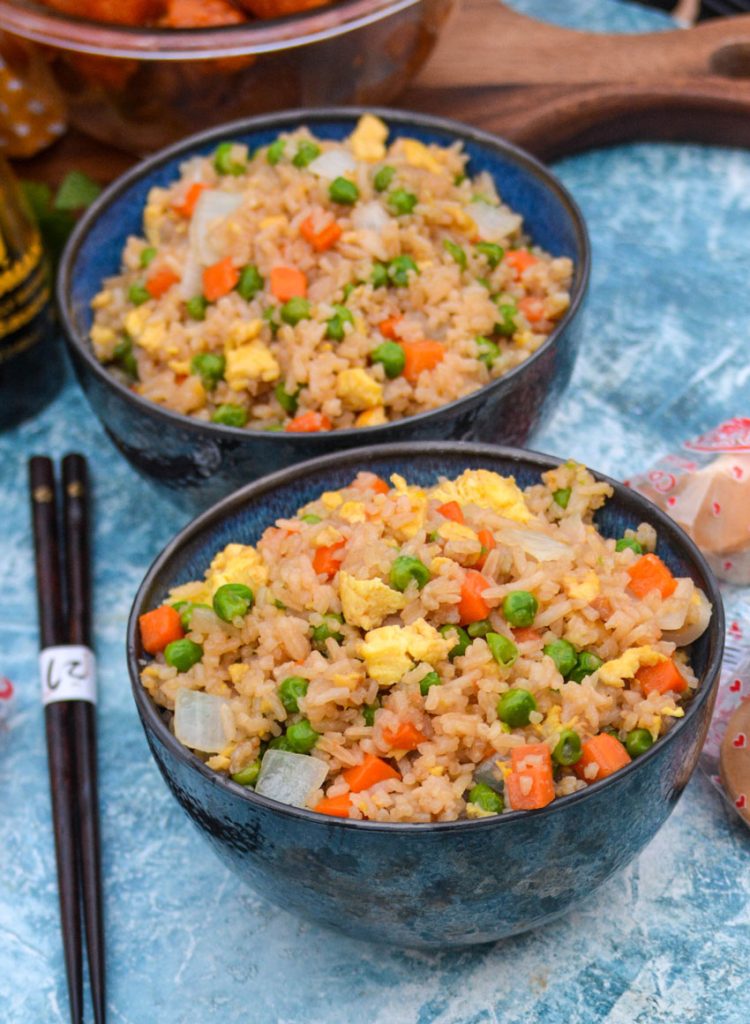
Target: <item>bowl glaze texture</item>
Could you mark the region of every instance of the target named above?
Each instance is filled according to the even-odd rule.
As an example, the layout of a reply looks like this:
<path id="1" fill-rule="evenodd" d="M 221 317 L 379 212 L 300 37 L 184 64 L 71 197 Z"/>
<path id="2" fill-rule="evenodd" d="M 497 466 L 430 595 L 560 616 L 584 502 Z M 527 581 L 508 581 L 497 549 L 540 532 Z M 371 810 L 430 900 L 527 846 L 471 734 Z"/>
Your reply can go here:
<path id="1" fill-rule="evenodd" d="M 389 102 L 406 87 L 430 55 L 457 0 L 347 0 L 291 16 L 217 28 L 191 29 L 137 28 L 73 18 L 26 0 L 0 0 L 0 41 L 5 59 L 22 78 L 28 77 L 65 108 L 72 125 L 103 142 L 141 155 L 179 140 L 196 129 L 275 110 L 335 103 L 381 104 Z"/>
<path id="2" fill-rule="evenodd" d="M 538 351 L 515 369 L 476 392 L 436 409 L 380 426 L 307 434 L 293 434 L 240 429 L 202 422 L 165 409 L 138 396 L 116 380 L 94 357 L 87 337 L 91 322 L 90 303 L 104 278 L 118 271 L 125 238 L 140 231 L 142 210 L 150 187 L 173 181 L 185 157 L 212 151 L 221 139 L 241 139 L 253 147 L 269 144 L 280 131 L 306 124 L 321 137 L 339 139 L 350 133 L 362 110 L 349 108 L 273 115 L 203 133 L 149 159 L 113 184 L 83 218 L 65 250 L 58 279 L 58 304 L 76 371 L 88 398 L 115 443 L 137 469 L 171 487 L 192 493 L 205 502 L 263 475 L 302 460 L 364 444 L 444 438 L 522 444 L 557 401 L 570 378 L 579 341 L 579 312 L 587 286 L 590 257 L 586 229 L 577 206 L 556 179 L 532 157 L 494 137 L 453 122 L 407 113 L 376 109 L 395 134 L 446 145 L 460 138 L 469 154 L 472 174 L 487 170 L 493 175 L 505 200 L 523 215 L 529 232 L 538 243 L 555 254 L 570 256 L 576 265 L 570 309 Z"/>
<path id="3" fill-rule="evenodd" d="M 225 864 L 263 896 L 286 909 L 364 939 L 404 946 L 442 947 L 487 942 L 537 927 L 578 905 L 614 872 L 633 859 L 666 820 L 695 768 L 713 708 L 723 649 L 724 621 L 720 595 L 711 572 L 695 546 L 675 524 L 645 499 L 611 480 L 616 493 L 595 517 L 601 533 L 614 537 L 646 520 L 658 529 L 658 552 L 675 574 L 693 577 L 715 607 L 709 628 L 693 646 L 691 657 L 702 686 L 681 720 L 645 754 L 613 776 L 539 810 L 471 821 L 402 825 L 333 819 L 271 801 L 207 769 L 201 760 L 178 743 L 139 681 L 142 654 L 137 627 L 138 616 L 160 602 L 171 587 L 202 575 L 214 553 L 231 541 L 253 543 L 276 517 L 290 515 L 322 491 L 346 485 L 363 466 L 387 478 L 392 471 L 404 474 L 411 483 L 431 484 L 440 474 L 457 475 L 465 469 L 482 467 L 515 476 L 521 487 L 534 482 L 558 460 L 532 453 L 477 444 L 422 444 L 385 445 L 326 457 L 281 472 L 243 488 L 196 519 L 177 536 L 152 565 L 135 599 L 128 627 L 128 663 L 136 705 L 153 755 L 173 795 Z"/>

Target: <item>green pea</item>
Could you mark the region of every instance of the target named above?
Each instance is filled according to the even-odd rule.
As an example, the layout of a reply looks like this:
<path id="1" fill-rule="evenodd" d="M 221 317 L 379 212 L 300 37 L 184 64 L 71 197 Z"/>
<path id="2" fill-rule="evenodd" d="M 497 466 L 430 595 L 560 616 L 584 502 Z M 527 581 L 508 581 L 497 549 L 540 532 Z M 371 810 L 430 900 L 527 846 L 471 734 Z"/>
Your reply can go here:
<path id="1" fill-rule="evenodd" d="M 626 749 L 631 758 L 636 758 L 646 752 L 652 746 L 654 741 L 651 734 L 647 729 L 639 728 L 629 732 L 626 737 L 625 744 Z"/>
<path id="2" fill-rule="evenodd" d="M 236 286 L 236 290 L 241 297 L 249 302 L 264 287 L 264 280 L 257 267 L 251 263 L 242 268 L 238 282 Z"/>
<path id="3" fill-rule="evenodd" d="M 310 302 L 305 298 L 298 296 L 290 299 L 281 306 L 280 313 L 282 321 L 289 325 L 294 326 L 304 319 L 309 319 L 311 314 L 311 309 Z"/>
<path id="4" fill-rule="evenodd" d="M 582 746 L 580 736 L 575 730 L 569 729 L 565 729 L 561 731 L 559 739 L 553 750 L 552 755 L 553 760 L 558 764 L 564 766 L 571 766 L 578 762 L 582 753 Z"/>
<path id="5" fill-rule="evenodd" d="M 578 656 L 575 668 L 568 675 L 569 680 L 580 684 L 586 677 L 592 674 L 600 668 L 603 663 L 602 659 L 592 652 L 586 651 L 582 651 Z"/>
<path id="6" fill-rule="evenodd" d="M 131 285 L 128 291 L 128 300 L 136 306 L 139 306 L 150 300 L 151 296 L 143 282 L 136 282 Z"/>
<path id="7" fill-rule="evenodd" d="M 360 194 L 357 185 L 343 177 L 338 177 L 329 185 L 329 197 L 334 202 L 343 205 L 353 205 L 358 199 Z"/>
<path id="8" fill-rule="evenodd" d="M 492 292 L 492 286 L 490 282 L 487 278 L 483 277 L 477 277 L 476 279 L 477 283 L 484 287 L 487 291 Z"/>
<path id="9" fill-rule="evenodd" d="M 471 624 L 466 627 L 468 634 L 472 639 L 480 637 L 486 637 L 491 630 L 491 623 L 486 619 L 471 623 Z"/>
<path id="10" fill-rule="evenodd" d="M 201 353 L 193 356 L 190 366 L 191 372 L 200 376 L 204 385 L 207 390 L 214 390 L 217 385 L 224 377 L 226 361 L 223 355 L 212 353 Z"/>
<path id="11" fill-rule="evenodd" d="M 505 253 L 504 248 L 498 244 L 490 242 L 477 242 L 475 246 L 476 251 L 485 257 L 490 268 L 493 269 L 498 266 Z"/>
<path id="12" fill-rule="evenodd" d="M 518 655 L 518 649 L 515 643 L 507 637 L 501 634 L 491 632 L 485 635 L 486 642 L 495 661 L 500 665 L 507 668 L 513 665 L 517 659 Z"/>
<path id="13" fill-rule="evenodd" d="M 245 616 L 254 603 L 254 595 L 252 590 L 244 584 L 230 583 L 219 587 L 213 597 L 213 609 L 219 618 L 227 622 L 232 622 L 235 618 Z"/>
<path id="14" fill-rule="evenodd" d="M 336 621 L 331 615 L 327 620 L 318 625 L 311 627 L 311 637 L 313 645 L 316 649 L 322 652 L 326 652 L 326 641 L 330 638 L 334 638 L 338 644 L 342 643 L 344 639 L 343 634 L 331 625 L 331 620 Z"/>
<path id="15" fill-rule="evenodd" d="M 538 610 L 538 601 L 530 592 L 523 590 L 516 590 L 507 594 L 503 602 L 502 609 L 504 616 L 511 626 L 524 628 L 532 625 Z"/>
<path id="16" fill-rule="evenodd" d="M 133 351 L 133 345 L 132 340 L 128 335 L 124 335 L 118 342 L 113 352 L 113 362 L 117 364 L 128 376 L 134 380 L 138 380 L 139 378 L 137 361 Z"/>
<path id="17" fill-rule="evenodd" d="M 234 427 L 244 427 L 247 421 L 247 411 L 242 407 L 232 403 L 223 403 L 216 408 L 211 417 L 211 422 Z"/>
<path id="18" fill-rule="evenodd" d="M 374 288 L 386 287 L 388 283 L 388 269 L 386 265 L 377 262 L 373 264 L 373 268 L 370 280 Z"/>
<path id="19" fill-rule="evenodd" d="M 275 738 L 268 743 L 268 749 L 278 749 L 287 751 L 291 751 L 292 749 L 285 734 Z"/>
<path id="20" fill-rule="evenodd" d="M 528 725 L 531 713 L 536 710 L 537 705 L 534 697 L 528 690 L 521 688 L 511 688 L 499 700 L 497 704 L 497 712 L 499 720 L 514 728 Z"/>
<path id="21" fill-rule="evenodd" d="M 468 795 L 468 802 L 476 805 L 486 811 L 493 813 L 501 813 L 504 808 L 504 801 L 502 796 L 487 785 L 483 783 L 478 783 L 473 786 Z"/>
<path id="22" fill-rule="evenodd" d="M 306 514 L 301 517 L 302 521 L 308 524 L 317 524 L 323 521 L 322 520 L 321 517 L 315 514 L 309 513 L 311 514 Z"/>
<path id="23" fill-rule="evenodd" d="M 372 727 L 374 724 L 375 711 L 381 706 L 377 703 L 365 706 L 362 710 L 364 721 L 366 726 Z"/>
<path id="24" fill-rule="evenodd" d="M 338 342 L 342 341 L 345 335 L 344 324 L 347 323 L 354 324 L 354 319 L 352 314 L 345 306 L 336 304 L 334 306 L 334 315 L 327 322 L 326 337 L 330 339 Z"/>
<path id="25" fill-rule="evenodd" d="M 280 325 L 275 319 L 276 307 L 270 306 L 265 308 L 262 314 L 262 318 L 269 324 L 273 337 L 275 338 Z"/>
<path id="26" fill-rule="evenodd" d="M 419 201 L 416 195 L 404 189 L 396 189 L 388 195 L 387 203 L 392 212 L 396 215 L 400 216 L 410 214 Z"/>
<path id="27" fill-rule="evenodd" d="M 348 282 L 342 290 L 342 299 L 344 303 L 347 301 L 350 296 L 357 286 L 356 283 Z"/>
<path id="28" fill-rule="evenodd" d="M 443 246 L 446 251 L 459 266 L 462 269 L 466 269 L 467 265 L 467 257 L 464 249 L 449 239 L 444 239 Z"/>
<path id="29" fill-rule="evenodd" d="M 316 744 L 320 734 L 313 729 L 310 723 L 307 719 L 301 719 L 300 721 L 288 727 L 286 731 L 285 737 L 291 751 L 302 754 L 306 754 L 310 752 Z"/>
<path id="30" fill-rule="evenodd" d="M 484 363 L 490 369 L 500 355 L 500 350 L 498 345 L 491 340 L 482 336 L 478 336 L 475 340 L 479 350 L 478 359 Z"/>
<path id="31" fill-rule="evenodd" d="M 370 354 L 370 358 L 373 363 L 378 363 L 382 364 L 385 374 L 388 379 L 394 379 L 402 374 L 405 364 L 405 354 L 402 346 L 395 342 L 391 341 L 386 341 L 375 348 Z"/>
<path id="32" fill-rule="evenodd" d="M 409 272 L 419 273 L 417 266 L 413 259 L 406 255 L 402 255 L 391 260 L 388 265 L 387 269 L 388 279 L 394 284 L 400 287 L 404 287 L 408 286 L 409 280 Z"/>
<path id="33" fill-rule="evenodd" d="M 515 317 L 518 311 L 515 302 L 506 302 L 498 305 L 499 318 L 495 325 L 495 331 L 504 336 L 512 336 L 515 332 L 517 328 L 515 321 Z"/>
<path id="34" fill-rule="evenodd" d="M 286 610 L 287 607 L 285 603 L 279 599 L 274 599 L 273 601 L 274 607 L 280 610 Z"/>
<path id="35" fill-rule="evenodd" d="M 286 146 L 286 140 L 279 138 L 270 144 L 266 152 L 266 161 L 272 166 L 276 166 L 283 157 Z"/>
<path id="36" fill-rule="evenodd" d="M 284 679 L 279 686 L 278 691 L 279 697 L 286 710 L 290 713 L 296 713 L 299 711 L 298 700 L 306 694 L 309 686 L 309 680 L 300 676 L 291 676 Z"/>
<path id="37" fill-rule="evenodd" d="M 615 548 L 616 552 L 622 552 L 623 550 L 630 549 L 634 551 L 638 555 L 643 555 L 643 547 L 635 538 L 629 537 L 622 537 L 616 543 Z"/>
<path id="38" fill-rule="evenodd" d="M 435 671 L 430 671 L 420 681 L 420 691 L 422 696 L 426 696 L 430 688 L 435 685 L 441 685 L 442 681 L 439 674 Z"/>
<path id="39" fill-rule="evenodd" d="M 449 660 L 453 661 L 456 657 L 463 656 L 470 645 L 471 640 L 466 630 L 459 626 L 448 624 L 439 627 L 439 632 L 447 638 L 450 638 L 450 634 L 455 633 L 457 640 L 455 646 L 449 650 L 448 655 Z"/>
<path id="40" fill-rule="evenodd" d="M 147 268 L 157 255 L 157 249 L 154 247 L 146 247 L 141 251 L 139 261 L 141 268 Z"/>
<path id="41" fill-rule="evenodd" d="M 298 407 L 298 400 L 301 389 L 297 388 L 295 392 L 290 393 L 285 390 L 285 384 L 280 380 L 275 387 L 274 392 L 276 399 L 283 410 L 290 416 L 294 416 Z"/>
<path id="42" fill-rule="evenodd" d="M 237 144 L 229 141 L 219 144 L 214 154 L 214 167 L 219 174 L 238 176 L 244 174 L 247 164 L 243 161 L 234 160 L 233 151 Z"/>
<path id="43" fill-rule="evenodd" d="M 460 173 L 455 175 L 453 183 L 456 187 L 460 186 L 467 179 L 467 175 L 464 173 Z"/>
<path id="44" fill-rule="evenodd" d="M 396 169 L 390 165 L 385 165 L 378 170 L 373 179 L 374 189 L 379 192 L 385 191 L 390 185 L 396 173 Z"/>
<path id="45" fill-rule="evenodd" d="M 567 508 L 571 496 L 572 490 L 570 487 L 555 490 L 552 496 L 555 503 L 563 509 Z"/>
<path id="46" fill-rule="evenodd" d="M 261 764 L 260 760 L 258 759 L 250 763 L 239 771 L 231 776 L 232 780 L 243 786 L 252 787 L 257 781 L 260 772 Z"/>
<path id="47" fill-rule="evenodd" d="M 202 295 L 197 295 L 186 301 L 186 311 L 191 319 L 198 321 L 205 321 L 206 312 L 209 305 L 208 300 Z"/>
<path id="48" fill-rule="evenodd" d="M 293 165 L 298 168 L 305 168 L 320 155 L 321 151 L 320 147 L 316 144 L 307 140 L 303 140 L 298 146 L 296 153 L 292 160 Z"/>
<path id="49" fill-rule="evenodd" d="M 168 665 L 175 668 L 182 673 L 186 672 L 203 658 L 203 646 L 187 638 L 171 641 L 166 647 L 164 651 L 165 660 Z"/>
<path id="50" fill-rule="evenodd" d="M 202 608 L 212 610 L 209 605 L 202 603 L 196 603 L 188 601 L 179 601 L 171 606 L 179 612 L 182 626 L 185 631 L 189 630 L 191 626 L 192 615 L 197 608 Z"/>
<path id="51" fill-rule="evenodd" d="M 420 559 L 407 555 L 397 556 L 391 567 L 389 578 L 390 585 L 395 589 L 402 592 L 406 590 L 412 580 L 416 581 L 420 590 L 431 578 L 430 570 Z"/>
<path id="52" fill-rule="evenodd" d="M 285 427 L 281 424 L 274 423 L 270 423 L 263 426 L 262 429 L 267 432 L 280 432 L 285 430 Z"/>
<path id="53" fill-rule="evenodd" d="M 578 653 L 575 647 L 571 643 L 564 639 L 560 638 L 543 646 L 543 653 L 552 659 L 561 675 L 566 678 L 573 672 L 577 665 L 578 657 Z"/>

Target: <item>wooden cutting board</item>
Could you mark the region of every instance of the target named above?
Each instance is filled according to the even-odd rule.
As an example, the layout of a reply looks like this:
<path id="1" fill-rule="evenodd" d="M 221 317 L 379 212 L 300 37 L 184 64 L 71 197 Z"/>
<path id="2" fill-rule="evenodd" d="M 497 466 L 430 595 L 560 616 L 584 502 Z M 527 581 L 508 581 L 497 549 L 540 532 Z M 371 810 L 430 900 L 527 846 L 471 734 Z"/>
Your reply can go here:
<path id="1" fill-rule="evenodd" d="M 750 15 L 710 21 L 690 29 L 638 35 L 592 34 L 545 24 L 512 11 L 497 0 L 465 0 L 418 80 L 393 104 L 463 120 L 506 137 L 547 160 L 592 147 L 640 139 L 678 140 L 750 147 Z M 72 132 L 56 146 L 30 161 L 18 162 L 21 175 L 57 182 L 72 168 L 82 169 L 101 182 L 111 180 L 133 162 L 134 157 Z"/>

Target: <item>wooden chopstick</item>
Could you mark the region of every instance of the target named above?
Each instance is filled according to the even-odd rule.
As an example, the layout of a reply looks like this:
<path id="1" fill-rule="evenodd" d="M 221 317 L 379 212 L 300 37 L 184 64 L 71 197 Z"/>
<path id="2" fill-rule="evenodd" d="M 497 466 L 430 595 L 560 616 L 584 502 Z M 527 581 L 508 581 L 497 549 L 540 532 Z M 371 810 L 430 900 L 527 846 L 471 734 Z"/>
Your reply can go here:
<path id="1" fill-rule="evenodd" d="M 104 927 L 103 922 L 100 841 L 98 805 L 95 704 L 88 700 L 72 700 L 71 704 L 73 745 L 75 749 L 80 850 L 81 883 L 90 987 L 96 1024 L 104 1024 L 106 1012 L 105 993 Z M 87 466 L 84 457 L 78 454 L 68 454 L 62 462 L 63 508 L 63 526 L 65 541 L 65 571 L 67 618 L 67 643 L 91 648 L 91 595 L 89 529 L 89 495 Z"/>
<path id="2" fill-rule="evenodd" d="M 77 861 L 76 768 L 72 744 L 72 710 L 69 701 L 45 701 L 44 713 L 59 894 L 60 914 L 65 966 L 67 976 L 71 1024 L 83 1024 L 82 992 L 82 961 L 79 874 Z M 45 457 L 32 457 L 29 462 L 29 468 L 40 637 L 40 646 L 43 652 L 66 642 L 60 580 L 60 565 L 56 516 L 54 468 L 51 460 Z M 59 686 L 53 660 L 49 660 L 44 667 L 43 696 Z"/>

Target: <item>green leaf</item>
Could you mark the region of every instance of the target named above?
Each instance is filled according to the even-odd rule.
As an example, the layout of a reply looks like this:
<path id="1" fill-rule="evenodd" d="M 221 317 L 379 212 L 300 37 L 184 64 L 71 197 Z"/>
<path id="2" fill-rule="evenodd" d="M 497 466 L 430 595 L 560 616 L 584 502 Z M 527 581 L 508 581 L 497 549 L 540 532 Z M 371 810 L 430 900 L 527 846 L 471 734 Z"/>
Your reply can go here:
<path id="1" fill-rule="evenodd" d="M 52 194 L 51 190 L 47 184 L 41 182 L 31 181 L 22 181 L 21 186 L 22 192 L 34 218 L 38 221 L 48 213 L 50 209 L 52 201 Z"/>
<path id="2" fill-rule="evenodd" d="M 81 171 L 71 171 L 62 181 L 54 201 L 55 210 L 76 211 L 86 208 L 98 197 L 102 190 L 98 184 Z"/>

